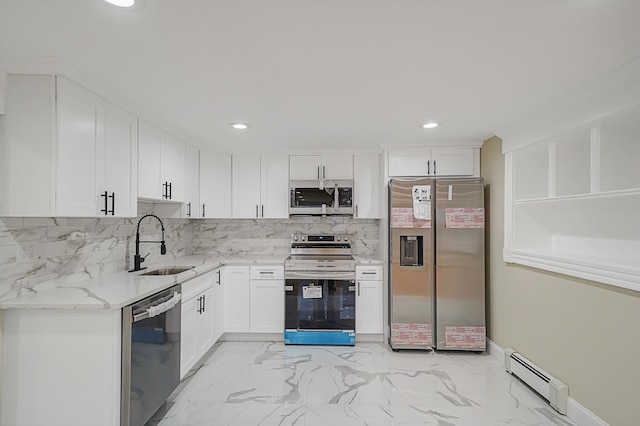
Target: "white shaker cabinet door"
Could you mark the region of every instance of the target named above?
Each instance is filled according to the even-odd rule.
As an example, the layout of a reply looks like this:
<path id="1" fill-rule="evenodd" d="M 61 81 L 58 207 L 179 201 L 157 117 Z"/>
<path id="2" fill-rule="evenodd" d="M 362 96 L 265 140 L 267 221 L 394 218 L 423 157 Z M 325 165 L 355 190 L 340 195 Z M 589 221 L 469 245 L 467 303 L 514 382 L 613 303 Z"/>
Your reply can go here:
<path id="1" fill-rule="evenodd" d="M 250 303 L 251 311 L 250 331 L 253 333 L 284 333 L 284 280 L 251 280 Z"/>
<path id="2" fill-rule="evenodd" d="M 357 285 L 356 310 L 356 333 L 369 334 L 378 334 L 383 332 L 383 293 L 382 289 L 383 281 L 374 281 L 358 280 L 356 284 Z"/>
<path id="3" fill-rule="evenodd" d="M 431 149 L 431 160 L 432 174 L 438 176 L 470 176 L 474 175 L 474 148 L 461 148 L 435 147 Z"/>
<path id="4" fill-rule="evenodd" d="M 200 203 L 197 214 L 192 215 L 192 217 L 215 218 L 231 218 L 231 195 L 232 185 L 231 156 L 226 154 L 218 154 L 205 151 L 200 151 Z"/>
<path id="5" fill-rule="evenodd" d="M 163 198 L 163 188 L 161 182 L 162 177 L 161 172 L 162 147 L 163 133 L 161 130 L 141 121 L 139 123 L 138 160 L 138 196 L 142 198 L 159 200 Z"/>
<path id="6" fill-rule="evenodd" d="M 226 266 L 223 268 L 224 304 L 224 322 L 225 332 L 250 332 L 250 311 L 249 304 L 250 294 L 249 281 L 249 266 Z"/>
<path id="7" fill-rule="evenodd" d="M 104 149 L 97 156 L 104 162 L 103 175 L 98 176 L 99 183 L 98 188 L 99 193 L 98 216 L 133 217 L 137 216 L 137 169 L 138 165 L 137 156 L 138 149 L 137 140 L 137 121 L 136 117 L 111 105 L 107 104 L 106 110 L 105 137 Z"/>
<path id="8" fill-rule="evenodd" d="M 101 173 L 97 170 L 99 162 L 97 155 L 104 143 L 104 119 L 105 103 L 99 97 L 64 78 L 58 76 L 57 89 L 57 108 L 58 128 L 57 151 L 56 190 L 56 215 L 72 217 L 93 217 L 97 216 L 98 194 L 97 176 Z"/>
<path id="9" fill-rule="evenodd" d="M 322 159 L 321 179 L 340 180 L 351 180 L 354 178 L 353 169 L 353 155 L 342 153 L 341 154 L 329 155 L 324 155 Z"/>
<path id="10" fill-rule="evenodd" d="M 407 149 L 389 150 L 389 176 L 427 176 L 431 174 L 430 163 L 430 148 L 415 148 L 411 149 Z"/>
<path id="11" fill-rule="evenodd" d="M 379 156 L 375 154 L 368 155 L 354 155 L 354 188 L 353 190 L 354 218 L 380 218 L 380 195 L 383 190 L 380 179 Z"/>
<path id="12" fill-rule="evenodd" d="M 261 189 L 260 184 L 261 175 L 260 166 L 260 156 L 248 155 L 234 155 L 232 159 L 233 164 L 232 169 L 233 174 L 232 179 L 232 212 L 233 218 L 257 218 L 261 217 L 260 200 Z"/>
<path id="13" fill-rule="evenodd" d="M 199 304 L 195 307 L 197 308 L 198 316 L 196 325 L 197 329 L 196 333 L 197 337 L 197 342 L 196 353 L 203 354 L 210 349 L 214 342 L 214 290 L 211 286 L 199 296 Z"/>
<path id="14" fill-rule="evenodd" d="M 321 179 L 322 156 L 318 155 L 297 155 L 295 156 L 290 156 L 290 162 L 289 175 L 291 180 L 316 180 Z"/>
<path id="15" fill-rule="evenodd" d="M 166 134 L 163 141 L 162 162 L 162 182 L 169 185 L 168 190 L 168 196 L 166 193 L 166 198 L 172 201 L 185 202 L 185 143 L 170 135 Z"/>
<path id="16" fill-rule="evenodd" d="M 289 164 L 289 160 L 288 156 L 265 156 L 261 157 L 261 197 L 260 217 L 265 218 L 289 218 L 288 212 L 289 190 L 288 186 Z"/>
<path id="17" fill-rule="evenodd" d="M 194 297 L 186 301 L 183 301 L 181 307 L 181 325 L 180 348 L 180 374 L 181 380 L 186 375 L 196 362 L 196 347 L 197 343 L 196 332 L 196 320 L 198 315 L 196 311 L 197 297 Z"/>
<path id="18" fill-rule="evenodd" d="M 199 169 L 200 165 L 199 152 L 197 148 L 190 146 L 186 146 L 185 151 L 185 196 L 184 203 L 182 207 L 182 218 L 196 218 L 201 217 L 199 214 L 199 181 L 200 173 Z"/>
<path id="19" fill-rule="evenodd" d="M 213 327 L 214 327 L 213 334 L 213 341 L 214 343 L 220 339 L 224 332 L 225 321 L 225 314 L 224 309 L 225 305 L 224 294 L 224 289 L 222 273 L 222 268 L 215 271 L 215 282 L 213 288 Z"/>

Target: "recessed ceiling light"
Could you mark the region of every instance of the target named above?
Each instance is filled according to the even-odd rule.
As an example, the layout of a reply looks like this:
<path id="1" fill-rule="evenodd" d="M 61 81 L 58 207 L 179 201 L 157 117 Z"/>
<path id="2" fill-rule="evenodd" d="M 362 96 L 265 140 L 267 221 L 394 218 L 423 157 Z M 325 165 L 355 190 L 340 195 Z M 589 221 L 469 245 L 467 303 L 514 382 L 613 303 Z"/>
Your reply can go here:
<path id="1" fill-rule="evenodd" d="M 236 122 L 237 123 L 230 123 L 230 126 L 235 129 L 238 130 L 245 130 L 249 128 L 250 127 L 248 124 L 244 123 L 240 123 Z"/>
<path id="2" fill-rule="evenodd" d="M 429 122 L 422 125 L 422 127 L 426 129 L 430 129 L 433 128 L 438 127 L 439 123 L 433 122 Z"/>
<path id="3" fill-rule="evenodd" d="M 111 4 L 120 7 L 130 7 L 134 5 L 135 0 L 104 0 Z"/>

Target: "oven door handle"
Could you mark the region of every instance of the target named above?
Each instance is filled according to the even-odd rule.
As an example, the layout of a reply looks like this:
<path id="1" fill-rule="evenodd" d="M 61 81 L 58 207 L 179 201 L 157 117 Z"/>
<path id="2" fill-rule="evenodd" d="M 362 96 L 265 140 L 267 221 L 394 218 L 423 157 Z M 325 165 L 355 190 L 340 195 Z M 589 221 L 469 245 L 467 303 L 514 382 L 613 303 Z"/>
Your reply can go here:
<path id="1" fill-rule="evenodd" d="M 133 316 L 132 322 L 136 322 L 159 315 L 171 309 L 180 302 L 181 298 L 181 293 L 175 291 L 172 297 L 165 301 L 155 305 L 150 306 L 143 312 L 139 314 Z"/>
<path id="2" fill-rule="evenodd" d="M 355 280 L 355 273 L 347 271 L 343 272 L 337 271 L 285 271 L 285 279 L 307 279 L 342 280 Z"/>

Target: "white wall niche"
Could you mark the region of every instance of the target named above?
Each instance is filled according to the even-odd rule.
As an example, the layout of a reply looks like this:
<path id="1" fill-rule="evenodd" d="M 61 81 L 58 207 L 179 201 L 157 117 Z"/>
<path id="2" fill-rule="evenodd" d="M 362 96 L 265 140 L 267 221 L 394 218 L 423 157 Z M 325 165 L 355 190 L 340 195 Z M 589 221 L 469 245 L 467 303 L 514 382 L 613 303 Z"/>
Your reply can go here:
<path id="1" fill-rule="evenodd" d="M 640 228 L 637 219 L 640 208 L 640 113 L 640 106 L 635 106 L 586 123 L 563 133 L 506 154 L 506 178 L 512 184 L 506 184 L 505 261 L 530 266 L 640 291 L 640 267 L 637 256 L 640 251 Z"/>

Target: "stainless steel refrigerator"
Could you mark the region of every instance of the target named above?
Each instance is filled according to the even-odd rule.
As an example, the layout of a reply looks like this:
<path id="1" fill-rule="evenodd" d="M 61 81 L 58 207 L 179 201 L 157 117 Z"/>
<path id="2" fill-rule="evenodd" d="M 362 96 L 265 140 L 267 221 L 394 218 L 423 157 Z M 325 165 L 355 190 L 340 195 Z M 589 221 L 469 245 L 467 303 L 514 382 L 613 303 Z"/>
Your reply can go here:
<path id="1" fill-rule="evenodd" d="M 441 350 L 461 350 L 482 351 L 486 350 L 484 237 L 485 233 L 484 186 L 482 178 L 394 178 L 389 182 L 390 293 L 389 302 L 390 344 L 393 349 L 424 349 L 434 347 Z"/>

